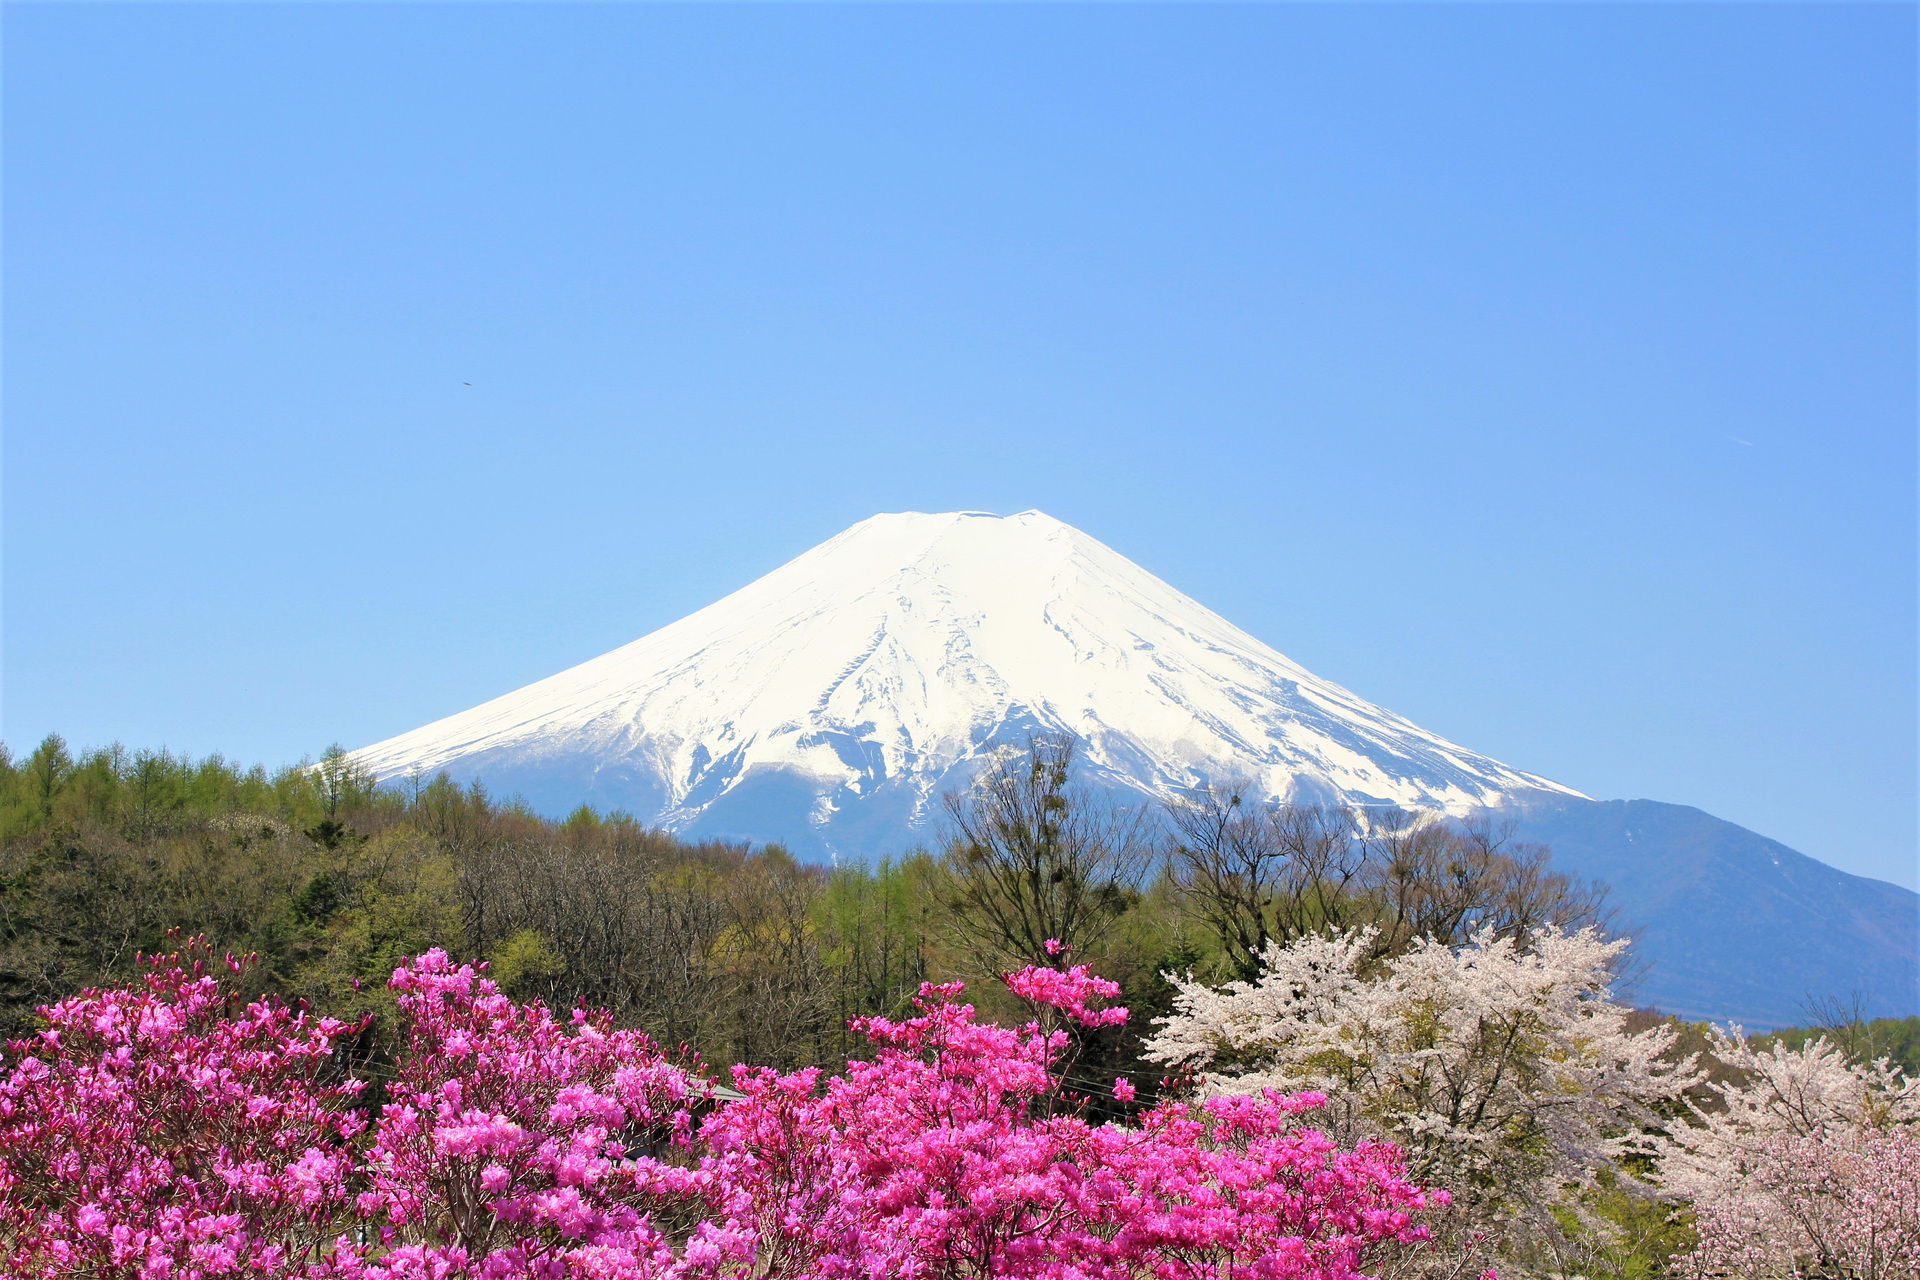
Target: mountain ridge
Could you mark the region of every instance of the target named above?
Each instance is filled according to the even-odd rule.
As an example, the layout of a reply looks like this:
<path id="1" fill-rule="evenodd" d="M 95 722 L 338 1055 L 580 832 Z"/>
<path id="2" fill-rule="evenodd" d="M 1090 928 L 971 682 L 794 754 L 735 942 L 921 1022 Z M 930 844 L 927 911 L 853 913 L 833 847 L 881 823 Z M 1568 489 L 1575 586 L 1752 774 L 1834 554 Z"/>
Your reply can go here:
<path id="1" fill-rule="evenodd" d="M 1583 800 L 1538 798 L 1499 815 L 1514 820 L 1516 836 L 1551 847 L 1554 868 L 1608 884 L 1617 924 L 1634 935 L 1636 954 L 1651 965 L 1636 994 L 1639 1001 L 1691 1019 L 1732 1020 L 1762 1030 L 1809 1021 L 1809 1000 L 1859 995 L 1869 1017 L 1920 1014 L 1920 896 L 1901 886 L 1839 870 L 1769 838 L 1690 806 L 1647 800 Z"/>
<path id="2" fill-rule="evenodd" d="M 1599 801 L 1456 744 L 1317 676 L 1083 532 L 1034 510 L 1003 518 L 982 513 L 892 513 L 867 519 L 701 610 L 587 662 L 353 754 L 381 780 L 444 770 L 559 816 L 586 802 L 689 837 L 783 843 L 802 857 L 826 860 L 891 854 L 937 838 L 938 797 L 967 783 L 983 754 L 1035 734 L 1068 732 L 1080 740 L 1084 783 L 1137 799 L 1166 799 L 1182 788 L 1233 776 L 1275 799 L 1510 817 L 1518 835 L 1553 847 L 1556 868 L 1606 882 L 1650 969 L 1640 998 L 1689 1017 L 1737 1017 L 1758 1028 L 1795 1022 L 1802 997 L 1867 991 L 1875 1009 L 1899 1016 L 1920 1011 L 1920 897 L 1896 886 L 1851 876 L 1699 810 L 1651 801 Z"/>

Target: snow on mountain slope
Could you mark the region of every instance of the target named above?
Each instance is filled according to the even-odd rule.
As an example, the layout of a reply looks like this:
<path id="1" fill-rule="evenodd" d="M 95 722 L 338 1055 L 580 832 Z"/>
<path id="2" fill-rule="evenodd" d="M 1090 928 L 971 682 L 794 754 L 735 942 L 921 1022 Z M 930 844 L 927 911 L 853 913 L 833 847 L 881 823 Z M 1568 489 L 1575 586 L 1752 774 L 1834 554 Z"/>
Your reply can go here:
<path id="1" fill-rule="evenodd" d="M 586 800 L 689 833 L 750 835 L 851 852 L 905 826 L 918 831 L 982 752 L 1034 730 L 1070 730 L 1086 742 L 1083 759 L 1100 780 L 1159 797 L 1209 778 L 1245 776 L 1276 796 L 1465 811 L 1531 795 L 1580 793 L 1464 749 L 1313 675 L 1089 536 L 1035 510 L 1004 518 L 978 513 L 884 514 L 862 522 L 711 606 L 605 655 L 456 715 L 358 751 L 356 757 L 382 779 L 447 770 L 560 811 Z"/>

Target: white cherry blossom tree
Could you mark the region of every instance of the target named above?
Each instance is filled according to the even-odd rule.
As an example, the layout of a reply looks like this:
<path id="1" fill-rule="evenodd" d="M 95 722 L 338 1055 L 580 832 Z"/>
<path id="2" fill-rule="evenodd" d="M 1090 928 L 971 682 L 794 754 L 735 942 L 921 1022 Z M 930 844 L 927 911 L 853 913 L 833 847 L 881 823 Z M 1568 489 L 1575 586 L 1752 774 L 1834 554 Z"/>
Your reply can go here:
<path id="1" fill-rule="evenodd" d="M 1466 1217 L 1492 1232 L 1508 1257 L 1564 1255 L 1573 1223 L 1599 1226 L 1584 1209 L 1595 1182 L 1647 1192 L 1652 1137 L 1700 1077 L 1694 1059 L 1673 1053 L 1677 1033 L 1665 1024 L 1630 1033 L 1628 1008 L 1611 999 L 1613 970 L 1627 944 L 1588 928 L 1570 932 L 1543 925 L 1521 939 L 1483 930 L 1457 949 L 1422 939 L 1402 954 L 1368 965 L 1375 938 L 1364 928 L 1268 946 L 1258 979 L 1215 987 L 1175 976 L 1176 1008 L 1149 1043 L 1149 1057 L 1193 1074 L 1200 1094 L 1314 1089 L 1330 1098 L 1317 1123 L 1333 1122 L 1347 1141 L 1378 1135 L 1402 1144 L 1422 1179 L 1451 1188 Z"/>

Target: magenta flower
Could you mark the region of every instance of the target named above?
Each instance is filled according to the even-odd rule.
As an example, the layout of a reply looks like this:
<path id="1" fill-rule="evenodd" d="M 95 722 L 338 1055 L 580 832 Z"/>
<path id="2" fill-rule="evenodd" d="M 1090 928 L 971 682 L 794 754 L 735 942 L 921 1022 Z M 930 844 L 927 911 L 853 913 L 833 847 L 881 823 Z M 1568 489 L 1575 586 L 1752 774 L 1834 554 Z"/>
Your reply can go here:
<path id="1" fill-rule="evenodd" d="M 349 1029 L 268 1003 L 237 1008 L 205 972 L 203 950 L 156 961 L 142 989 L 86 993 L 45 1011 L 50 1030 L 21 1044 L 0 1088 L 0 1236 L 7 1275 L 241 1276 L 352 1280 L 674 1280 L 749 1274 L 835 1280 L 964 1275 L 1090 1280 L 1355 1280 L 1380 1249 L 1426 1237 L 1420 1215 L 1446 1198 L 1407 1182 L 1397 1148 L 1376 1144 L 1348 1152 L 1298 1121 L 1323 1100 L 1313 1093 L 1217 1099 L 1195 1108 L 1165 1101 L 1129 1125 L 1090 1125 L 1062 1092 L 1063 1019 L 1094 1027 L 1124 1022 L 1116 985 L 1079 967 L 1026 969 L 1006 979 L 1037 1015 L 1017 1030 L 978 1022 L 959 984 L 922 987 L 913 1018 L 860 1020 L 874 1053 L 837 1076 L 736 1067 L 738 1100 L 715 1104 L 709 1081 L 669 1061 L 648 1038 L 586 1011 L 559 1020 L 541 1004 L 515 1004 L 473 968 L 431 951 L 392 977 L 409 1033 L 385 1107 L 369 1124 L 353 1081 L 326 1084 L 334 1040 Z"/>

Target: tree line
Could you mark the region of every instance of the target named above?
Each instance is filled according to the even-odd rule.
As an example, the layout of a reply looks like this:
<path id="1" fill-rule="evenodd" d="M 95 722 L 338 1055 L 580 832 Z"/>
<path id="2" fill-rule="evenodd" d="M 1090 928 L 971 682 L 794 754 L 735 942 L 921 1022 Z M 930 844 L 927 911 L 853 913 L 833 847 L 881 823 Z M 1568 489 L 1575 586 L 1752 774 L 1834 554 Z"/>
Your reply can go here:
<path id="1" fill-rule="evenodd" d="M 1513 843 L 1496 830 L 1405 815 L 1259 803 L 1230 786 L 1192 792 L 1169 805 L 1127 807 L 1079 777 L 1071 739 L 1042 739 L 990 759 L 972 789 L 948 796 L 940 842 L 866 865 L 831 867 L 802 864 L 779 846 L 683 841 L 624 815 L 583 808 L 558 821 L 443 776 L 378 787 L 342 750 L 282 771 L 116 746 L 77 754 L 51 736 L 22 759 L 0 750 L 0 1028 L 15 1035 L 34 1025 L 36 1008 L 81 989 L 130 978 L 137 954 L 167 950 L 170 932 L 207 938 L 215 948 L 260 957 L 246 981 L 342 1017 L 383 1011 L 386 978 L 403 959 L 434 947 L 486 961 L 506 991 L 561 1007 L 595 1006 L 671 1045 L 687 1044 L 716 1064 L 835 1065 L 856 1049 L 850 1018 L 900 1012 L 925 981 L 978 980 L 1049 959 L 1049 939 L 1121 983 L 1135 1029 L 1082 1047 L 1087 1077 L 1139 1064 L 1139 1035 L 1172 1006 L 1168 972 L 1215 980 L 1253 976 L 1264 948 L 1330 928 L 1368 926 L 1383 957 L 1422 935 L 1457 944 L 1487 924 L 1505 937 L 1544 922 L 1572 928 L 1603 917 L 1604 891 L 1553 871 L 1546 849 Z"/>

